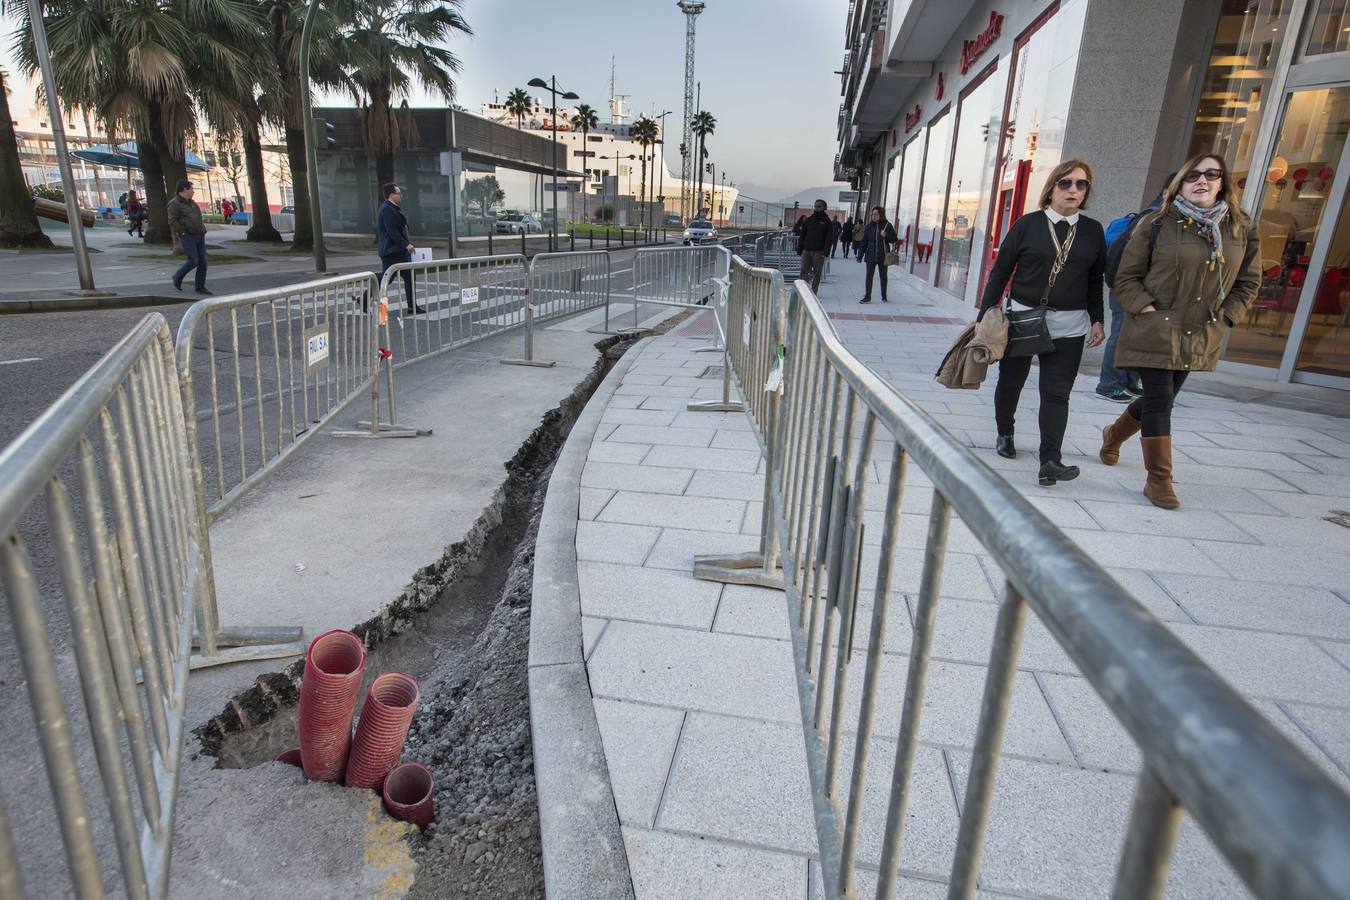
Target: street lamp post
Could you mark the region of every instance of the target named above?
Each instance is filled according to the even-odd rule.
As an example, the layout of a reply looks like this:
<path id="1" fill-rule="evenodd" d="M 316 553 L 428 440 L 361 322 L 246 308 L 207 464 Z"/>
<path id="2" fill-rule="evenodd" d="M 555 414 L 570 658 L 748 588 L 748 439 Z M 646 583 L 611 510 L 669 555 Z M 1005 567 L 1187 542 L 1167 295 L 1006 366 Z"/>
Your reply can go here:
<path id="1" fill-rule="evenodd" d="M 558 166 L 557 153 L 558 149 L 557 132 L 557 103 L 559 96 L 559 90 L 556 83 L 556 76 L 551 76 L 547 82 L 540 78 L 535 78 L 528 81 L 528 86 L 550 90 L 551 95 L 552 117 L 552 159 L 553 219 L 550 237 L 550 249 L 554 250 L 557 239 L 558 219 L 558 202 L 557 198 L 558 174 Z M 563 99 L 573 100 L 580 99 L 578 94 L 569 91 L 561 94 Z"/>
<path id="2" fill-rule="evenodd" d="M 665 225 L 666 213 L 664 207 L 665 198 L 664 193 L 664 118 L 674 112 L 668 110 L 654 117 L 660 121 L 660 131 L 657 142 L 661 148 L 660 156 L 662 167 L 660 174 L 660 182 L 657 199 L 662 205 L 662 220 L 660 224 L 663 229 Z"/>
<path id="3" fill-rule="evenodd" d="M 76 261 L 81 293 L 96 291 L 88 248 L 85 240 L 73 173 L 67 148 L 57 89 L 39 0 L 26 0 L 34 41 L 35 51 L 41 73 L 53 136 L 54 148 L 63 183 L 63 193 Z"/>
<path id="4" fill-rule="evenodd" d="M 315 18 L 321 0 L 310 0 L 303 23 L 299 52 L 300 88 L 304 130 L 308 193 L 313 239 L 313 255 L 316 272 L 326 272 L 326 258 L 318 183 L 316 135 L 313 119 L 310 84 L 310 49 Z"/>

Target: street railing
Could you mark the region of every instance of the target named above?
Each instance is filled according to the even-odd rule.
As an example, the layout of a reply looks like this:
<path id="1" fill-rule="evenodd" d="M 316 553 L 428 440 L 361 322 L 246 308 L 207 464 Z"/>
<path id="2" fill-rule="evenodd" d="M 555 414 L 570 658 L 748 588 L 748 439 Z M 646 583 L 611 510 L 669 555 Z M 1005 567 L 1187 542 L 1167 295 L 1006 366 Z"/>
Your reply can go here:
<path id="1" fill-rule="evenodd" d="M 731 291 L 732 361 L 767 453 L 766 510 L 761 551 L 744 557 L 696 560 L 697 577 L 785 587 L 825 895 L 855 897 L 855 866 L 879 867 L 877 898 L 894 897 L 909 805 L 949 528 L 954 513 L 1004 573 L 1005 582 L 997 613 L 949 884 L 949 898 L 974 897 L 1027 609 L 1033 610 L 1139 747 L 1144 762 L 1119 860 L 1114 897 L 1161 897 L 1183 810 L 1191 815 L 1256 896 L 1273 900 L 1350 899 L 1350 797 L 1004 479 L 849 352 L 837 338 L 820 303 L 802 281 L 792 287 L 785 315 L 769 313 L 744 325 L 748 280 L 765 280 L 763 271 L 736 266 Z M 880 686 L 886 630 L 908 617 L 891 592 L 917 590 L 893 773 L 884 799 L 887 823 L 879 842 L 862 823 L 865 793 L 878 707 L 899 701 Z M 909 467 L 916 466 L 934 486 L 920 573 L 896 569 L 903 494 Z M 879 536 L 865 543 L 866 491 L 884 490 Z M 861 667 L 861 690 L 850 693 L 848 681 Z"/>
<path id="2" fill-rule="evenodd" d="M 602 307 L 604 311 L 604 332 L 609 330 L 610 308 L 610 255 L 604 251 L 566 251 L 538 254 L 530 260 L 528 275 L 528 289 L 523 318 L 524 357 L 500 360 L 506 364 L 552 367 L 556 362 L 534 359 L 534 324 L 536 320 L 548 320 Z"/>
<path id="3" fill-rule="evenodd" d="M 202 466 L 211 471 L 200 475 L 207 517 L 210 522 L 268 474 L 369 385 L 377 363 L 370 348 L 378 286 L 372 273 L 359 273 L 201 301 L 191 306 L 180 325 L 177 338 L 177 356 L 189 428 Z M 199 430 L 198 419 L 210 423 Z"/>
<path id="4" fill-rule="evenodd" d="M 523 253 L 431 260 L 396 264 L 387 269 L 380 281 L 379 294 L 387 299 L 390 317 L 393 361 L 396 368 L 413 361 L 438 354 L 523 324 L 529 285 L 529 263 Z"/>
<path id="5" fill-rule="evenodd" d="M 166 895 L 183 733 L 193 618 L 208 618 L 209 587 L 200 498 L 191 478 L 196 466 L 175 369 L 174 346 L 164 317 L 151 313 L 0 454 L 0 571 L 66 858 L 69 886 L 45 870 L 27 879 L 33 896 L 101 897 L 115 879 L 132 899 Z M 35 868 L 48 858 L 41 829 L 13 830 L 0 805 L 0 896 L 22 897 L 25 857 Z M 99 778 L 86 777 L 73 737 L 87 722 Z M 110 819 L 118 873 L 104 875 L 94 834 L 107 834 Z M 55 645 L 73 647 L 80 693 L 62 679 Z M 65 615 L 49 616 L 42 606 L 59 590 Z M 44 562 L 59 572 L 59 588 L 43 583 Z M 42 804 L 29 795 L 22 815 L 29 819 Z"/>

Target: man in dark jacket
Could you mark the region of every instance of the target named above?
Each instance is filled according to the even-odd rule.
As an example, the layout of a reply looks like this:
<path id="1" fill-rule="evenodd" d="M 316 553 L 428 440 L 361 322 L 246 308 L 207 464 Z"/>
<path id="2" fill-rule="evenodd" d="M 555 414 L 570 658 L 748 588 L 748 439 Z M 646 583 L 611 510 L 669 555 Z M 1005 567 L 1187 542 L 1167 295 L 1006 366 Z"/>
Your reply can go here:
<path id="1" fill-rule="evenodd" d="M 830 246 L 834 225 L 826 212 L 827 204 L 822 198 L 814 202 L 814 212 L 799 223 L 800 232 L 801 260 L 800 278 L 808 282 L 813 292 L 818 292 L 826 255 Z"/>
<path id="2" fill-rule="evenodd" d="M 412 252 L 416 249 L 411 242 L 407 219 L 401 209 L 402 189 L 396 184 L 390 183 L 383 186 L 384 200 L 377 213 L 378 250 L 382 264 L 382 277 L 392 265 L 410 261 Z M 412 272 L 405 269 L 401 273 L 405 288 L 407 309 L 410 314 L 424 313 L 425 309 L 415 305 Z"/>
<path id="3" fill-rule="evenodd" d="M 831 223 L 831 235 L 828 252 L 829 258 L 834 258 L 836 254 L 836 250 L 839 242 L 843 226 L 837 213 Z"/>
<path id="4" fill-rule="evenodd" d="M 205 230 L 200 209 L 193 199 L 194 190 L 191 181 L 181 180 L 176 184 L 176 195 L 167 204 L 168 220 L 172 233 L 179 242 L 186 256 L 186 261 L 174 274 L 172 282 L 175 289 L 182 291 L 182 282 L 189 272 L 196 270 L 194 280 L 196 293 L 207 295 L 213 293 L 205 287 L 207 267 Z"/>

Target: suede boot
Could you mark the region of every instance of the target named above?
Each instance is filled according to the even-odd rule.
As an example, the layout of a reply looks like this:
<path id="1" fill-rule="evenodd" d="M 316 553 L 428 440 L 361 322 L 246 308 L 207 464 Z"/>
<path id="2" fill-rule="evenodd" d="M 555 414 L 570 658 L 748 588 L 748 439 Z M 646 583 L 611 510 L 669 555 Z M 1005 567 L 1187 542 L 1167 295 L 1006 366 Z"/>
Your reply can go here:
<path id="1" fill-rule="evenodd" d="M 1117 464 L 1119 457 L 1119 451 L 1124 442 L 1141 430 L 1141 422 L 1133 418 L 1127 409 L 1121 413 L 1117 420 L 1103 429 L 1103 442 L 1098 456 L 1105 465 L 1113 466 Z"/>
<path id="2" fill-rule="evenodd" d="M 1178 509 L 1181 505 L 1173 489 L 1171 456 L 1171 435 L 1140 438 L 1142 446 L 1147 477 L 1143 493 L 1156 507 L 1172 510 Z"/>

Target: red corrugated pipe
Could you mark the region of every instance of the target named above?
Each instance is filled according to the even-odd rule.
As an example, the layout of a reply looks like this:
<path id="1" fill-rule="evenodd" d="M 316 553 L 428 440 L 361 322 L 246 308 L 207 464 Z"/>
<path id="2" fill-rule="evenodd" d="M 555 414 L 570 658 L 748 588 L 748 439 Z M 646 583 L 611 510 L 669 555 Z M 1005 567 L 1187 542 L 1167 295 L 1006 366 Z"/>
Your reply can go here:
<path id="1" fill-rule="evenodd" d="M 372 682 L 362 709 L 347 761 L 345 785 L 357 787 L 379 789 L 390 771 L 398 764 L 406 737 L 419 700 L 420 692 L 418 682 L 409 675 L 399 672 L 387 672 L 376 677 Z"/>
<path id="2" fill-rule="evenodd" d="M 341 781 L 351 740 L 351 725 L 358 691 L 366 659 L 366 652 L 362 639 L 348 631 L 334 630 L 315 638 L 308 649 L 302 681 L 299 711 L 299 737 L 304 773 L 313 780 Z"/>
<path id="3" fill-rule="evenodd" d="M 400 764 L 390 771 L 384 783 L 383 796 L 385 808 L 394 818 L 411 822 L 424 830 L 432 821 L 434 814 L 434 778 L 429 768 L 418 762 L 406 762 Z"/>
<path id="4" fill-rule="evenodd" d="M 302 767 L 302 759 L 301 752 L 299 747 L 292 747 L 284 750 L 275 757 L 274 761 L 280 762 L 298 767 Z"/>

